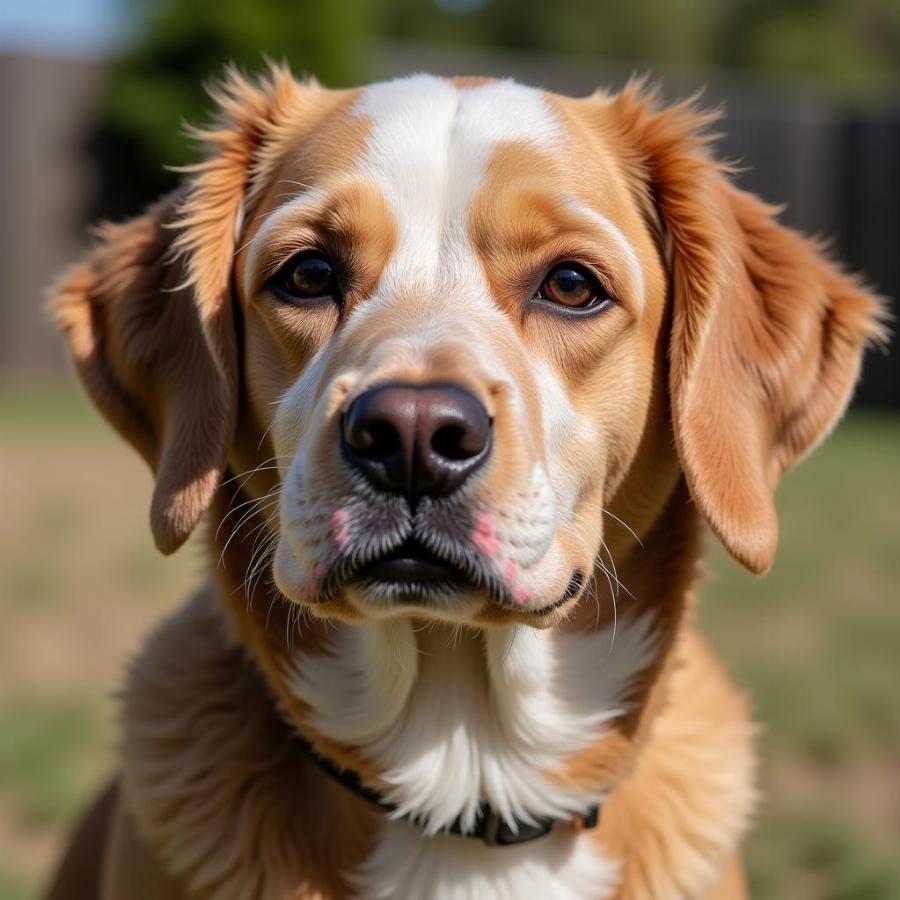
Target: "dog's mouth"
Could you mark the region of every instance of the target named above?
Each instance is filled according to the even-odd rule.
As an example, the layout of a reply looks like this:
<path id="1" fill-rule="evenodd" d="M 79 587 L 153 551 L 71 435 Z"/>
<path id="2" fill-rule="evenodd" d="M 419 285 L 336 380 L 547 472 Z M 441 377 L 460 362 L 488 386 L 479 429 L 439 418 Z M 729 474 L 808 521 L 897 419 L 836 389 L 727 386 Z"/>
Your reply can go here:
<path id="1" fill-rule="evenodd" d="M 407 538 L 400 546 L 367 562 L 354 571 L 350 580 L 364 584 L 395 585 L 409 589 L 418 585 L 424 588 L 445 587 L 476 587 L 476 581 L 464 570 L 452 562 L 439 556 L 414 538 Z"/>
<path id="2" fill-rule="evenodd" d="M 473 591 L 502 606 L 539 620 L 544 619 L 578 600 L 586 587 L 587 579 L 582 568 L 575 569 L 562 595 L 549 604 L 535 609 L 526 606 L 493 568 L 477 555 L 456 551 L 449 545 L 444 556 L 415 534 L 409 534 L 393 547 L 386 547 L 374 555 L 361 558 L 351 553 L 335 560 L 320 583 L 317 602 L 328 602 L 345 587 L 353 586 L 365 592 L 367 601 L 382 605 L 398 604 L 404 606 L 424 604 L 444 611 L 446 603 L 462 599 L 462 595 Z"/>
<path id="3" fill-rule="evenodd" d="M 329 564 L 321 566 L 308 601 L 315 604 L 326 604 L 350 590 L 349 599 L 363 610 L 385 611 L 393 607 L 420 607 L 440 615 L 454 614 L 467 615 L 475 604 L 489 603 L 526 617 L 543 620 L 575 601 L 582 593 L 586 580 L 583 569 L 574 570 L 561 595 L 548 604 L 536 607 L 521 582 L 521 574 L 514 562 L 486 554 L 497 548 L 492 545 L 478 546 L 479 538 L 487 545 L 494 532 L 475 521 L 453 534 L 445 518 L 433 516 L 431 521 L 402 522 L 380 521 L 362 534 L 369 535 L 368 541 L 360 539 L 361 527 L 350 530 L 343 518 L 338 523 L 337 540 L 342 552 L 331 557 Z M 465 539 L 471 531 L 476 538 Z"/>

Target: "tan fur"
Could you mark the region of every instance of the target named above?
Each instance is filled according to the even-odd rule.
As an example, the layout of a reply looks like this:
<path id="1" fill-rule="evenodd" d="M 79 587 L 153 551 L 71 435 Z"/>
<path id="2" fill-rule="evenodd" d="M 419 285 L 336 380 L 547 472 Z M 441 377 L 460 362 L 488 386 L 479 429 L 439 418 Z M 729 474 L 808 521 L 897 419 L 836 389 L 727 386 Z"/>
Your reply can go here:
<path id="1" fill-rule="evenodd" d="M 360 92 L 329 92 L 277 68 L 256 84 L 232 72 L 216 96 L 222 115 L 213 127 L 195 132 L 207 149 L 185 187 L 128 224 L 104 227 L 89 258 L 63 276 L 52 303 L 81 378 L 96 404 L 157 473 L 150 523 L 159 549 L 171 553 L 208 512 L 211 558 L 218 563 L 211 584 L 151 637 L 128 677 L 123 706 L 123 767 L 118 788 L 90 819 L 50 894 L 51 898 L 261 897 L 294 900 L 348 897 L 345 874 L 368 855 L 378 813 L 321 773 L 292 738 L 299 731 L 322 753 L 383 788 L 378 767 L 359 750 L 319 735 L 287 683 L 284 663 L 292 654 L 325 652 L 330 618 L 360 622 L 368 613 L 344 594 L 301 614 L 254 569 L 260 544 L 280 536 L 274 492 L 286 468 L 272 436 L 276 404 L 320 350 L 335 343 L 323 383 L 338 387 L 309 400 L 321 417 L 321 437 L 309 453 L 324 479 L 337 471 L 333 428 L 351 392 L 344 371 L 365 372 L 354 390 L 390 377 L 447 379 L 464 384 L 486 404 L 506 457 L 490 478 L 491 497 L 514 495 L 533 462 L 549 455 L 541 429 L 541 360 L 596 441 L 565 446 L 561 462 L 578 473 L 577 524 L 559 539 L 560 555 L 590 571 L 601 538 L 630 596 L 620 595 L 618 613 L 654 617 L 656 657 L 633 686 L 629 707 L 601 741 L 569 756 L 553 778 L 584 791 L 610 792 L 595 839 L 602 852 L 622 861 L 621 899 L 746 896 L 738 853 L 754 804 L 752 732 L 744 703 L 693 628 L 701 514 L 733 555 L 754 572 L 769 568 L 778 534 L 772 495 L 778 479 L 823 437 L 846 406 L 867 340 L 880 335 L 878 302 L 822 255 L 819 247 L 779 225 L 772 209 L 728 184 L 727 171 L 712 159 L 704 130 L 711 120 L 688 104 L 665 110 L 635 84 L 616 97 L 547 98 L 568 134 L 559 158 L 514 141 L 494 151 L 468 219 L 475 266 L 484 272 L 494 306 L 484 323 L 453 307 L 453 284 L 433 303 L 449 330 L 424 363 L 394 354 L 390 339 L 426 320 L 415 284 L 370 318 L 363 333 L 344 336 L 341 324 L 374 290 L 399 238 L 385 198 L 354 171 L 372 124 L 349 113 Z M 521 316 L 516 304 L 549 264 L 577 252 L 594 260 L 619 302 L 612 315 L 585 320 L 577 331 L 544 316 Z M 353 259 L 353 285 L 343 311 L 287 309 L 265 296 L 266 275 L 300 248 L 323 245 Z M 517 622 L 587 633 L 610 624 L 615 611 L 595 598 L 605 579 L 599 567 L 582 599 L 540 618 L 486 603 L 471 612 L 470 626 Z M 487 352 L 500 357 L 526 400 L 519 416 L 502 384 L 478 368 Z M 562 197 L 603 211 L 635 254 L 636 272 L 615 242 Z M 292 209 L 260 239 L 265 218 L 307 186 L 319 193 L 303 210 Z M 456 88 L 473 91 L 486 82 L 465 79 Z"/>
<path id="2" fill-rule="evenodd" d="M 176 194 L 151 207 L 144 216 L 122 225 L 106 225 L 98 231 L 98 244 L 86 262 L 67 272 L 55 291 L 54 309 L 58 323 L 65 333 L 81 380 L 99 408 L 154 469 L 157 477 L 151 510 L 151 526 L 158 548 L 168 554 L 181 545 L 199 521 L 214 494 L 234 432 L 234 339 L 232 333 L 220 353 L 206 337 L 191 293 L 181 286 L 183 267 L 170 260 L 171 222 L 179 198 Z M 217 314 L 221 333 L 232 331 L 230 304 Z"/>
<path id="3" fill-rule="evenodd" d="M 720 666 L 696 634 L 688 630 L 677 647 L 666 702 L 651 726 L 652 736 L 638 758 L 634 773 L 625 779 L 607 803 L 597 840 L 626 863 L 621 900 L 643 900 L 672 896 L 697 896 L 711 890 L 727 858 L 734 850 L 730 837 L 740 832 L 756 800 L 750 776 L 753 768 L 752 735 L 744 699 L 728 682 Z M 730 761 L 726 768 L 717 763 L 723 759 Z"/>

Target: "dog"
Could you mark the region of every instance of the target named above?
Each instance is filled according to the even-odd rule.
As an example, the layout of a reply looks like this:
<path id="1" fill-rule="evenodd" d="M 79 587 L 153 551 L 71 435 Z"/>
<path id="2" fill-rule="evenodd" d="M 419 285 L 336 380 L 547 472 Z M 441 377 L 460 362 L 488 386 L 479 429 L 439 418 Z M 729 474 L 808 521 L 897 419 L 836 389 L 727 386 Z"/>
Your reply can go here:
<path id="1" fill-rule="evenodd" d="M 693 614 L 704 521 L 733 557 L 755 574 L 768 570 L 776 550 L 775 485 L 833 426 L 849 401 L 866 344 L 882 334 L 880 302 L 812 242 L 778 223 L 775 209 L 735 187 L 711 149 L 710 116 L 690 101 L 667 107 L 641 83 L 575 100 L 503 80 L 413 76 L 354 90 L 329 90 L 275 66 L 255 80 L 231 70 L 213 94 L 219 115 L 210 127 L 192 131 L 206 149 L 178 189 L 131 222 L 103 225 L 87 258 L 63 275 L 51 300 L 86 392 L 156 474 L 149 521 L 158 549 L 173 553 L 204 518 L 208 525 L 209 583 L 150 637 L 129 670 L 122 698 L 121 771 L 79 827 L 50 897 L 227 900 L 333 898 L 738 898 L 747 896 L 739 848 L 755 804 L 753 725 L 746 703 L 694 627 Z"/>

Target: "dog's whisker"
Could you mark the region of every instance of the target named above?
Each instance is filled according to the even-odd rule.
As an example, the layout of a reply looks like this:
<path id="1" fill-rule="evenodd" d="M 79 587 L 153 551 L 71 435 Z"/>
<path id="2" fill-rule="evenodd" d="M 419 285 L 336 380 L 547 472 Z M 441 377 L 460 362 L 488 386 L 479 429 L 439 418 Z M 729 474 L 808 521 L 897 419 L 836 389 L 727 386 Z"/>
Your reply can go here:
<path id="1" fill-rule="evenodd" d="M 611 512 L 606 508 L 601 506 L 600 509 L 604 515 L 608 516 L 621 525 L 628 531 L 642 549 L 645 547 L 641 539 L 631 526 L 627 524 L 624 520 Z"/>
<path id="2" fill-rule="evenodd" d="M 268 523 L 265 519 L 257 525 L 248 533 L 247 538 L 254 537 L 254 541 L 251 550 L 251 561 L 255 558 L 260 543 L 268 540 L 273 536 L 272 532 L 264 530 Z"/>
<path id="3" fill-rule="evenodd" d="M 223 563 L 228 549 L 234 539 L 240 532 L 243 525 L 251 518 L 255 515 L 259 514 L 266 510 L 270 510 L 275 506 L 279 499 L 278 491 L 274 491 L 274 496 L 265 495 L 254 502 L 254 504 L 245 512 L 237 523 L 232 529 L 227 539 L 224 544 L 218 559 L 218 566 L 221 567 Z"/>
<path id="4" fill-rule="evenodd" d="M 633 594 L 619 579 L 617 569 L 613 555 L 605 539 L 600 537 L 600 553 L 605 552 L 609 559 L 611 570 L 603 563 L 601 556 L 595 556 L 595 565 L 599 565 L 610 581 L 610 587 L 614 602 L 618 599 L 620 590 L 624 590 L 632 599 L 636 599 Z M 565 522 L 560 525 L 566 533 L 577 540 L 581 540 L 582 546 L 587 547 L 587 540 L 575 532 Z M 577 513 L 572 512 L 567 515 L 571 518 L 589 526 L 591 524 Z M 612 583 L 616 584 L 613 592 Z"/>
<path id="5" fill-rule="evenodd" d="M 252 604 L 252 599 L 259 585 L 259 579 L 271 561 L 271 556 L 277 543 L 278 534 L 273 534 L 261 547 L 257 554 L 251 560 L 247 575 L 243 583 L 243 588 L 248 597 L 248 602 Z"/>
<path id="6" fill-rule="evenodd" d="M 240 491 L 251 477 L 261 471 L 269 471 L 274 470 L 287 471 L 294 457 L 273 455 L 252 468 L 243 472 L 236 474 L 222 482 L 222 486 L 226 486 L 233 483 L 239 479 L 243 479 L 235 491 Z M 288 465 L 283 466 L 276 464 L 287 461 Z M 270 465 L 275 462 L 276 465 Z"/>
<path id="7" fill-rule="evenodd" d="M 602 608 L 599 597 L 599 593 L 597 583 L 596 574 L 592 573 L 589 583 L 588 591 L 589 595 L 593 600 L 597 610 L 594 628 L 595 631 L 600 628 L 602 613 Z"/>
<path id="8" fill-rule="evenodd" d="M 605 552 L 609 559 L 613 578 L 616 584 L 616 597 L 618 600 L 619 592 L 622 586 L 621 581 L 619 580 L 615 562 L 610 549 L 605 539 L 601 538 L 600 545 L 600 553 Z"/>
<path id="9" fill-rule="evenodd" d="M 256 448 L 258 452 L 269 435 L 275 423 L 274 418 L 263 432 L 258 442 Z M 278 401 L 279 404 L 281 401 Z"/>
<path id="10" fill-rule="evenodd" d="M 262 501 L 272 496 L 281 490 L 282 485 L 279 483 L 274 486 L 264 494 L 257 498 L 250 498 L 232 506 L 228 510 L 222 517 L 218 525 L 214 536 L 218 539 L 222 527 L 229 518 L 240 510 L 248 506 Z"/>
<path id="11" fill-rule="evenodd" d="M 324 191 L 316 186 L 308 183 L 292 179 L 282 178 L 275 183 L 284 184 L 289 184 L 300 187 L 316 196 L 317 196 L 323 199 L 328 199 L 328 194 Z"/>
<path id="12" fill-rule="evenodd" d="M 618 597 L 617 593 L 613 588 L 613 584 L 611 574 L 604 564 L 600 560 L 599 567 L 606 577 L 610 590 L 610 595 L 613 613 L 613 626 L 609 650 L 610 654 L 614 648 L 617 633 L 618 621 Z"/>
<path id="13" fill-rule="evenodd" d="M 624 520 L 612 512 L 604 506 L 596 503 L 585 502 L 579 505 L 583 511 L 588 511 L 599 512 L 603 515 L 612 519 L 626 529 L 642 549 L 644 546 L 642 540 L 634 529 Z M 582 515 L 580 515 L 573 510 L 565 512 L 567 516 L 577 519 L 583 522 L 587 522 Z"/>
<path id="14" fill-rule="evenodd" d="M 560 523 L 560 529 L 571 538 L 581 545 L 584 550 L 592 554 L 595 565 L 601 565 L 615 581 L 617 592 L 619 588 L 625 590 L 634 600 L 633 596 L 621 582 L 618 578 L 613 558 L 605 541 L 601 537 L 600 542 L 600 550 L 606 552 L 610 559 L 612 570 L 611 572 L 603 565 L 593 548 L 588 538 L 578 532 L 565 523 Z"/>
<path id="15" fill-rule="evenodd" d="M 219 566 L 222 566 L 228 546 L 236 535 L 239 533 L 239 527 L 233 530 L 225 544 L 219 558 Z M 253 530 L 246 536 L 249 538 L 264 525 L 267 524 L 265 520 L 259 525 L 255 526 Z M 253 552 L 251 549 L 251 564 L 253 557 Z M 270 505 L 274 504 L 274 500 L 273 500 Z"/>
<path id="16" fill-rule="evenodd" d="M 278 539 L 280 535 L 275 531 L 266 533 L 265 531 L 258 535 L 251 551 L 251 558 L 249 567 L 248 584 L 252 584 L 251 580 L 256 573 L 256 568 L 260 563 L 264 561 L 266 554 L 271 550 Z"/>
<path id="17" fill-rule="evenodd" d="M 614 568 L 610 570 L 599 555 L 595 554 L 593 559 L 595 567 L 600 569 L 607 581 L 609 588 L 613 614 L 613 624 L 610 648 L 610 653 L 614 648 L 618 626 L 618 605 L 619 589 L 623 590 L 634 599 L 633 595 L 620 581 Z M 561 523 L 560 528 L 573 539 L 580 543 L 585 549 L 589 549 L 589 545 L 585 537 L 572 529 L 565 523 Z M 601 552 L 605 549 L 613 564 L 612 557 L 606 544 L 601 538 Z M 599 600 L 598 602 L 598 627 L 600 617 Z"/>
<path id="18" fill-rule="evenodd" d="M 270 622 L 272 609 L 275 603 L 281 599 L 278 595 L 273 594 L 273 595 L 270 599 L 265 621 L 265 630 L 268 631 L 270 626 Z M 250 602 L 248 599 L 248 603 Z"/>

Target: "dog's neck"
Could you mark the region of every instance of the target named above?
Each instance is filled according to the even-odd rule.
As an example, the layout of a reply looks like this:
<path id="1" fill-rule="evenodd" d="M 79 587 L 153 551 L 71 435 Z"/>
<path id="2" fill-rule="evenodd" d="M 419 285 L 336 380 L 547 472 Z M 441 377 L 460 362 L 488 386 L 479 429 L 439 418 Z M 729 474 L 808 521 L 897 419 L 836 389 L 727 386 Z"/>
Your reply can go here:
<path id="1" fill-rule="evenodd" d="M 325 654 L 295 650 L 287 674 L 287 688 L 310 708 L 309 723 L 316 732 L 358 749 L 378 768 L 385 798 L 401 814 L 415 817 L 429 834 L 446 828 L 458 819 L 465 831 L 474 827 L 480 806 L 485 802 L 509 824 L 531 817 L 570 819 L 601 799 L 601 794 L 567 782 L 562 761 L 600 741 L 608 725 L 625 712 L 636 677 L 654 661 L 656 640 L 652 618 L 645 615 L 620 621 L 615 635 L 610 627 L 587 635 L 540 632 L 521 625 L 494 629 L 481 633 L 425 625 L 405 620 L 337 627 Z"/>

